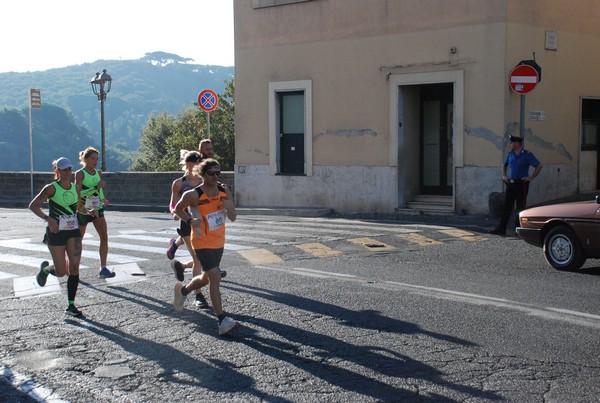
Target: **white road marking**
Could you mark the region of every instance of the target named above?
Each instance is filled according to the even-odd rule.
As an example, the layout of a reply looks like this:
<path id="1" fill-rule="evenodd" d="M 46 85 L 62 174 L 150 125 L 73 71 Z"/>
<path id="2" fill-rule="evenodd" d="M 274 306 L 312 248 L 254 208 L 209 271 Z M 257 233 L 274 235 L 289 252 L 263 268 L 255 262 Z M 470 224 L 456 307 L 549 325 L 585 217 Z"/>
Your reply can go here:
<path id="1" fill-rule="evenodd" d="M 403 289 L 432 297 L 467 303 L 477 305 L 488 305 L 500 308 L 504 308 L 523 312 L 529 315 L 557 321 L 562 321 L 574 324 L 593 328 L 600 329 L 600 315 L 589 314 L 581 312 L 549 307 L 541 307 L 536 305 L 487 296 L 456 291 L 397 282 L 388 281 L 384 283 L 392 285 Z"/>
<path id="2" fill-rule="evenodd" d="M 27 256 L 12 254 L 8 254 L 0 253 L 0 262 L 13 264 L 15 265 L 39 268 L 43 261 L 47 261 L 51 262 L 51 257 L 49 252 L 46 248 L 47 256 L 46 258 L 42 258 Z M 89 266 L 81 265 L 80 266 L 81 269 L 89 268 Z"/>
<path id="3" fill-rule="evenodd" d="M 104 279 L 109 285 L 113 285 L 129 283 L 142 281 L 146 279 L 145 273 L 141 270 L 137 263 L 129 263 L 129 264 L 113 266 L 112 268 L 115 273 L 115 277 Z"/>
<path id="4" fill-rule="evenodd" d="M 0 241 L 0 247 L 7 247 L 15 249 L 48 253 L 48 249 L 46 245 L 42 244 L 29 243 L 31 239 L 16 239 L 12 240 L 8 240 Z M 145 261 L 148 259 L 124 255 L 114 254 L 108 253 L 108 261 L 121 264 L 135 262 Z M 99 260 L 98 252 L 94 251 L 90 251 L 82 250 L 82 258 L 85 258 Z M 90 240 L 84 242 L 96 242 Z"/>
<path id="5" fill-rule="evenodd" d="M 44 387 L 28 376 L 15 371 L 9 367 L 0 364 L 0 381 L 6 382 L 14 388 L 27 395 L 32 400 L 39 402 L 66 403 L 68 402 L 62 399 L 51 389 Z"/>
<path id="6" fill-rule="evenodd" d="M 0 272 L 0 280 L 13 278 L 18 277 L 20 277 L 21 276 L 10 273 L 4 272 Z"/>
<path id="7" fill-rule="evenodd" d="M 15 297 L 20 298 L 35 297 L 43 295 L 57 294 L 61 294 L 61 287 L 58 278 L 52 275 L 48 275 L 45 287 L 40 287 L 37 283 L 36 276 L 18 277 L 13 280 L 13 288 Z"/>
<path id="8" fill-rule="evenodd" d="M 342 274 L 310 269 L 262 266 L 254 266 L 257 268 L 294 274 L 309 277 L 339 280 L 367 284 L 371 287 L 402 290 L 430 297 L 443 299 L 475 305 L 487 305 L 522 312 L 529 315 L 555 321 L 560 321 L 600 330 L 600 316 L 583 312 L 551 307 L 546 307 L 499 298 L 439 288 L 392 281 L 376 282 L 371 279 L 360 278 L 352 275 Z"/>
<path id="9" fill-rule="evenodd" d="M 319 270 L 304 268 L 295 268 L 279 267 L 259 266 L 255 266 L 256 268 L 279 271 L 300 275 L 309 277 L 326 278 L 332 279 L 339 278 L 349 280 L 355 280 L 357 276 L 340 273 L 336 273 Z"/>
<path id="10" fill-rule="evenodd" d="M 166 253 L 168 246 L 168 242 L 170 239 L 160 238 L 161 242 L 164 239 L 165 247 L 154 247 L 146 245 L 124 243 L 120 242 L 109 242 L 109 249 L 119 249 L 153 253 L 158 254 L 164 254 L 166 257 Z M 254 247 L 247 246 L 228 243 L 225 243 L 224 250 L 237 250 L 254 249 Z M 182 246 L 178 248 L 176 256 L 182 254 L 185 256 L 189 257 L 190 255 L 185 246 Z M 99 246 L 101 242 L 94 240 L 85 240 L 84 238 L 83 245 Z M 155 237 L 143 236 L 144 239 L 136 238 L 136 240 L 150 241 L 154 241 Z M 118 236 L 114 236 L 110 238 L 115 238 Z"/>

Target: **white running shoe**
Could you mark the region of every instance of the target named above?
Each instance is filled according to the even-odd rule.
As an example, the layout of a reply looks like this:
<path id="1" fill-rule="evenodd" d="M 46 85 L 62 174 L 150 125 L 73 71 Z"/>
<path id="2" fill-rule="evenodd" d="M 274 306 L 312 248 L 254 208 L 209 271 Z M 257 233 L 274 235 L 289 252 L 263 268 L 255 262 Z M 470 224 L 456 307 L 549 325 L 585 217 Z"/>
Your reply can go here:
<path id="1" fill-rule="evenodd" d="M 184 286 L 182 283 L 176 283 L 175 287 L 174 288 L 174 297 L 173 304 L 175 311 L 180 312 L 182 312 L 184 308 L 184 303 L 186 299 L 187 295 L 185 297 L 181 292 L 181 291 Z"/>
<path id="2" fill-rule="evenodd" d="M 218 325 L 219 335 L 224 335 L 228 333 L 234 329 L 241 326 L 241 324 L 233 319 L 229 317 L 225 317 Z"/>

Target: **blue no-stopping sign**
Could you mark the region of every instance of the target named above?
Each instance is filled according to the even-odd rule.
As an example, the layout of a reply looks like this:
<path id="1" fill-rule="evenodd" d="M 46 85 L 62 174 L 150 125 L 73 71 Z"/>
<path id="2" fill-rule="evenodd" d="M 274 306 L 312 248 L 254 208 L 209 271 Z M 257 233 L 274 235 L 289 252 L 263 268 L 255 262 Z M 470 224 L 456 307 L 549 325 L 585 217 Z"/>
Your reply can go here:
<path id="1" fill-rule="evenodd" d="M 213 91 L 209 89 L 205 89 L 199 93 L 198 98 L 198 104 L 200 108 L 207 112 L 210 112 L 217 108 L 218 104 L 218 95 Z"/>

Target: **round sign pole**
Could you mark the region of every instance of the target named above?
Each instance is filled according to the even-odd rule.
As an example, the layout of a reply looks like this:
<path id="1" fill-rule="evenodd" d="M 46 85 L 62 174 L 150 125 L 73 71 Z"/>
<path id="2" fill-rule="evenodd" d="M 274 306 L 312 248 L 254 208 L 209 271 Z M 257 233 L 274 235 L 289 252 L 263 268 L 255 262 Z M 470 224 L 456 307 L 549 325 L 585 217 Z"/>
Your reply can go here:
<path id="1" fill-rule="evenodd" d="M 210 139 L 210 112 L 206 112 L 207 118 L 207 138 Z"/>
<path id="2" fill-rule="evenodd" d="M 209 89 L 205 89 L 199 93 L 198 98 L 198 103 L 199 107 L 207 113 L 207 136 L 210 140 L 210 113 L 217 108 L 218 104 L 218 95 L 213 91 Z"/>
<path id="3" fill-rule="evenodd" d="M 525 102 L 526 102 L 525 98 L 525 94 L 521 94 L 520 97 L 520 123 L 519 128 L 520 136 L 523 140 L 524 139 L 525 129 Z"/>

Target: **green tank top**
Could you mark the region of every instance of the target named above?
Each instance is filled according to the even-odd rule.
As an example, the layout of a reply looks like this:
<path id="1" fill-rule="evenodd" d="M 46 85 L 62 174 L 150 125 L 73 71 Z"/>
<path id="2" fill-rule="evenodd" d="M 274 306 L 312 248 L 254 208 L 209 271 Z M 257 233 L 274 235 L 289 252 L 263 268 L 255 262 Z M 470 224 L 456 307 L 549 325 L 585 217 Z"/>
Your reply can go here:
<path id="1" fill-rule="evenodd" d="M 90 174 L 84 169 L 79 170 L 83 173 L 82 187 L 80 192 L 83 204 L 86 208 L 90 209 L 91 207 L 90 203 L 86 204 L 89 198 L 97 198 L 96 204 L 99 206 L 95 209 L 99 210 L 103 208 L 102 198 L 98 188 L 97 187 L 101 179 L 99 174 L 97 170 L 95 170 L 94 174 Z"/>
<path id="2" fill-rule="evenodd" d="M 70 183 L 70 189 L 64 189 L 57 181 L 53 182 L 55 193 L 48 201 L 49 205 L 49 216 L 58 221 L 60 216 L 73 215 L 77 213 L 78 197 L 74 183 Z"/>

